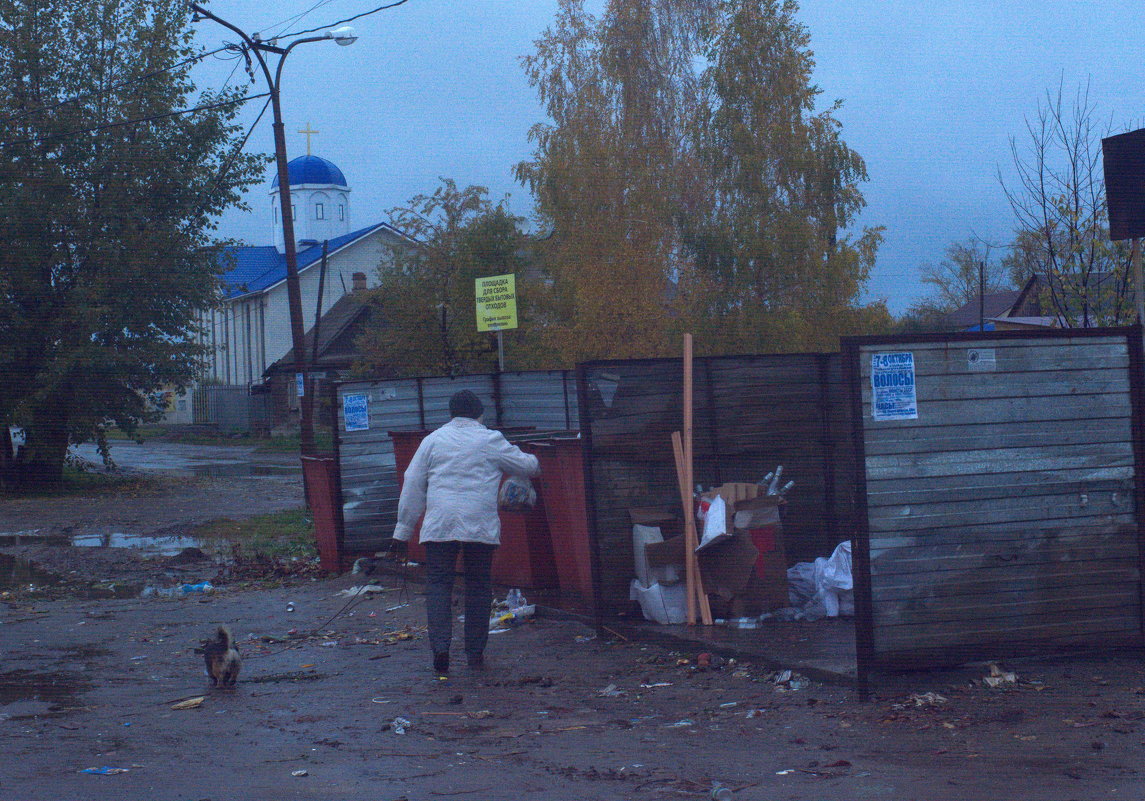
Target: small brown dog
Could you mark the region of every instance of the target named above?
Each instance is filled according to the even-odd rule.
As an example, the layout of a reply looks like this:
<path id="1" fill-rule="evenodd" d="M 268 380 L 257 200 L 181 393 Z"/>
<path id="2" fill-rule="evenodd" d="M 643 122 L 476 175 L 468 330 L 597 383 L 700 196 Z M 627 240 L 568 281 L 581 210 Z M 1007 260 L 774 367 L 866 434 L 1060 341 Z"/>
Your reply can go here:
<path id="1" fill-rule="evenodd" d="M 229 629 L 225 626 L 219 626 L 214 640 L 201 640 L 202 647 L 194 649 L 196 654 L 203 654 L 207 674 L 213 686 L 234 687 L 241 667 L 241 660 Z"/>

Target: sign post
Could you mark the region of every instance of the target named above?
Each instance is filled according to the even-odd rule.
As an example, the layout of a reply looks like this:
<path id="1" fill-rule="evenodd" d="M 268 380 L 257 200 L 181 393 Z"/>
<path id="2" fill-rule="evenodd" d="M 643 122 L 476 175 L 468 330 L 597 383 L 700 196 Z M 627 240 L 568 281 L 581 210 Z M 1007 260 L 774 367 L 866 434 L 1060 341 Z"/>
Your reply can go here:
<path id="1" fill-rule="evenodd" d="M 477 328 L 478 332 L 496 332 L 498 344 L 498 362 L 500 371 L 504 371 L 504 356 L 502 331 L 518 328 L 514 273 L 480 278 L 475 279 L 476 310 Z"/>

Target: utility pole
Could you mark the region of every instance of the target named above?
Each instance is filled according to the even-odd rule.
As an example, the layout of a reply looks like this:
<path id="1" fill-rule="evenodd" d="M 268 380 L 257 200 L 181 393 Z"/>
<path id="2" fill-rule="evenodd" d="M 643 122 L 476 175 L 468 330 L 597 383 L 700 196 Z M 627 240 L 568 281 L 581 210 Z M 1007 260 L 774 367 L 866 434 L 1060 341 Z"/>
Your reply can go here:
<path id="1" fill-rule="evenodd" d="M 294 47 L 304 43 L 332 40 L 343 46 L 351 45 L 357 38 L 348 26 L 317 36 L 295 39 L 284 47 L 278 46 L 277 39 L 262 41 L 257 34 L 249 35 L 233 24 L 222 19 L 196 3 L 191 3 L 191 8 L 198 17 L 209 19 L 225 27 L 240 37 L 246 50 L 254 56 L 268 85 L 273 117 L 273 131 L 279 188 L 279 204 L 283 230 L 289 315 L 296 376 L 302 376 L 303 396 L 299 399 L 300 411 L 300 448 L 303 456 L 314 455 L 315 445 L 312 406 L 309 400 L 313 390 L 312 380 L 307 374 L 301 294 L 297 263 L 297 253 L 284 129 L 281 110 L 280 94 L 282 71 L 286 59 Z M 267 61 L 267 54 L 278 56 L 273 75 Z"/>

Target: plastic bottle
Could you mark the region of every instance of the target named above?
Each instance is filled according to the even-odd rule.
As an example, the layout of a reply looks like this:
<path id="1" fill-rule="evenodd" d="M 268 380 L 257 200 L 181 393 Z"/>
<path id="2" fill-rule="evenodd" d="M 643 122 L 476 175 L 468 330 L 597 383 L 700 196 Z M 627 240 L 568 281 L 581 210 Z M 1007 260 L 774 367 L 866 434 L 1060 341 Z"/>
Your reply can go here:
<path id="1" fill-rule="evenodd" d="M 779 485 L 782 477 L 783 469 L 783 465 L 778 465 L 769 482 L 766 494 L 772 496 L 779 494 Z"/>
<path id="2" fill-rule="evenodd" d="M 731 790 L 719 782 L 713 782 L 712 788 L 710 794 L 710 798 L 714 801 L 731 801 L 734 797 Z"/>
<path id="3" fill-rule="evenodd" d="M 506 597 L 506 603 L 510 610 L 518 608 L 525 605 L 526 601 L 520 589 L 514 588 L 509 591 Z"/>

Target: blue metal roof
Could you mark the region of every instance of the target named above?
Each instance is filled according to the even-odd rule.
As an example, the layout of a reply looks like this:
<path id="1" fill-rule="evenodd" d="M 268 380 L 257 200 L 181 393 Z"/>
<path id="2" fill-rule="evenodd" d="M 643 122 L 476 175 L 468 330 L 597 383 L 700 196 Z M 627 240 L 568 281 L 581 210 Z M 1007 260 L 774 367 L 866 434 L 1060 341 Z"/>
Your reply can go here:
<path id="1" fill-rule="evenodd" d="M 223 276 L 227 298 L 233 298 L 254 292 L 260 292 L 284 280 L 286 276 L 286 266 L 285 255 L 272 246 L 231 246 L 224 249 L 222 258 L 226 270 Z M 333 253 L 385 225 L 385 223 L 379 223 L 329 240 L 328 252 Z M 297 263 L 299 271 L 320 261 L 323 248 L 320 243 L 298 251 Z"/>
<path id="2" fill-rule="evenodd" d="M 333 163 L 323 158 L 311 155 L 306 155 L 291 160 L 287 165 L 289 181 L 291 186 L 306 184 L 321 184 L 341 186 L 348 186 L 342 171 Z M 271 186 L 276 189 L 279 185 L 277 171 L 273 177 Z"/>

